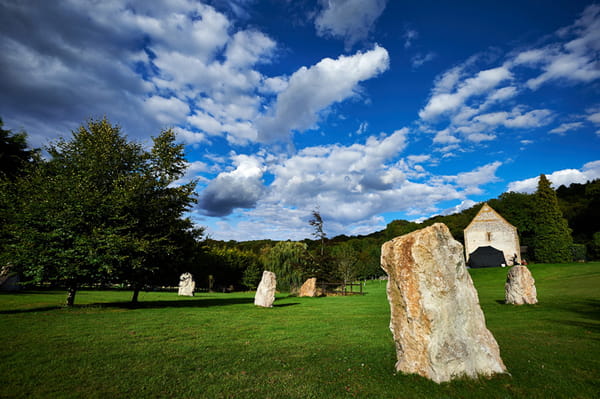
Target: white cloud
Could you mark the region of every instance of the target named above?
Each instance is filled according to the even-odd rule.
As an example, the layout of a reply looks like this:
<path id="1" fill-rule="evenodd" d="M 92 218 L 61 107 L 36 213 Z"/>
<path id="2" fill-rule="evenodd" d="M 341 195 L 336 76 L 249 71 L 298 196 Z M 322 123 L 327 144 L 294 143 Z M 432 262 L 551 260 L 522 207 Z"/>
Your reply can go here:
<path id="1" fill-rule="evenodd" d="M 170 124 L 179 123 L 184 120 L 189 111 L 189 107 L 188 104 L 175 97 L 166 98 L 161 96 L 154 95 L 145 100 L 145 107 L 149 114 L 154 114 L 158 121 L 164 124 Z"/>
<path id="2" fill-rule="evenodd" d="M 516 107 L 510 112 L 497 112 L 480 115 L 474 118 L 474 121 L 483 123 L 487 125 L 494 126 L 501 125 L 508 128 L 532 128 L 544 126 L 551 122 L 553 115 L 552 111 L 545 109 L 534 110 L 523 113 L 522 111 L 522 107 Z"/>
<path id="3" fill-rule="evenodd" d="M 266 141 L 281 140 L 287 138 L 292 131 L 302 131 L 314 127 L 318 120 L 319 113 L 331 105 L 356 95 L 359 83 L 378 75 L 388 69 L 389 63 L 388 51 L 377 45 L 373 49 L 365 53 L 359 52 L 351 56 L 341 56 L 336 59 L 326 58 L 310 68 L 302 67 L 289 78 L 288 85 L 278 96 L 270 114 L 260 118 L 257 122 L 259 140 Z"/>
<path id="4" fill-rule="evenodd" d="M 204 142 L 208 142 L 208 141 L 204 133 L 197 132 L 193 132 L 189 130 L 180 128 L 181 127 L 175 127 L 174 130 L 177 135 L 178 139 L 187 144 L 197 145 Z"/>
<path id="5" fill-rule="evenodd" d="M 562 134 L 563 134 L 570 131 L 579 129 L 583 126 L 583 122 L 572 122 L 570 123 L 564 123 L 557 127 L 549 131 L 549 133 Z"/>
<path id="6" fill-rule="evenodd" d="M 315 19 L 315 26 L 317 30 L 317 34 L 321 36 L 338 38 L 344 40 L 347 49 L 349 49 L 356 43 L 366 38 L 372 29 L 375 22 L 379 17 L 385 8 L 387 0 L 320 0 L 322 9 Z"/>
<path id="7" fill-rule="evenodd" d="M 261 32 L 255 31 L 240 31 L 235 34 L 228 45 L 225 54 L 227 64 L 239 68 L 246 68 L 252 66 L 261 61 L 266 62 L 270 61 L 270 56 L 276 45 L 274 41 Z"/>
<path id="8" fill-rule="evenodd" d="M 600 125 L 600 107 L 596 107 L 598 108 L 587 109 L 588 114 L 585 118 L 596 125 Z"/>
<path id="9" fill-rule="evenodd" d="M 445 210 L 441 212 L 441 215 L 450 215 L 458 213 L 463 211 L 464 210 L 471 208 L 477 204 L 478 203 L 472 200 L 468 199 L 463 201 L 462 201 L 457 205 L 453 207 L 445 209 Z"/>
<path id="10" fill-rule="evenodd" d="M 514 64 L 541 68 L 543 72 L 536 77 L 528 80 L 527 85 L 531 90 L 536 90 L 548 81 L 559 80 L 576 83 L 584 83 L 593 81 L 600 78 L 600 70 L 597 64 L 597 60 L 600 54 L 600 6 L 595 3 L 586 7 L 580 18 L 572 25 L 560 30 L 558 35 L 562 38 L 571 38 L 567 43 L 554 43 L 542 48 L 527 50 L 520 53 L 514 60 Z"/>
<path id="11" fill-rule="evenodd" d="M 426 121 L 434 119 L 444 114 L 460 109 L 467 100 L 472 97 L 484 94 L 488 92 L 502 82 L 512 77 L 511 71 L 504 67 L 499 67 L 478 72 L 476 76 L 466 79 L 463 83 L 459 84 L 454 92 L 444 89 L 447 87 L 453 87 L 457 72 L 453 72 L 449 75 L 446 74 L 438 83 L 434 89 L 434 93 L 424 108 L 419 112 L 419 116 Z"/>
<path id="12" fill-rule="evenodd" d="M 460 142 L 458 138 L 451 134 L 449 130 L 448 129 L 444 129 L 444 130 L 437 132 L 433 140 L 434 143 L 439 144 L 452 144 Z"/>
<path id="13" fill-rule="evenodd" d="M 308 236 L 307 223 L 312 208 L 319 206 L 331 234 L 366 233 L 383 227 L 383 220 L 379 215 L 388 212 L 410 212 L 415 214 L 434 209 L 437 203 L 453 199 L 464 200 L 466 195 L 481 193 L 481 186 L 497 180 L 495 173 L 501 162 L 495 162 L 452 176 L 433 176 L 420 164 L 431 160 L 431 156 L 426 154 L 408 156 L 404 159 L 399 157 L 407 145 L 408 129 L 401 129 L 391 134 L 368 137 L 363 144 L 356 143 L 348 146 L 330 145 L 308 147 L 291 156 L 270 156 L 263 152 L 260 158 L 236 156 L 237 163 L 234 170 L 222 173 L 210 183 L 201 195 L 201 204 L 207 214 L 224 215 L 236 208 L 247 208 L 242 212 L 244 220 L 233 224 L 229 222 L 219 225 L 221 230 L 235 235 L 232 230 L 246 231 L 245 237 L 262 238 L 268 236 L 282 239 L 293 238 L 299 239 Z M 264 172 L 273 176 L 273 182 L 267 187 L 261 184 Z M 242 164 L 247 165 L 248 173 L 241 173 Z"/>
<path id="14" fill-rule="evenodd" d="M 431 52 L 429 52 L 425 54 L 419 53 L 417 54 L 411 58 L 411 64 L 414 69 L 418 68 L 424 64 L 434 59 L 435 57 L 435 53 Z"/>
<path id="15" fill-rule="evenodd" d="M 365 133 L 368 128 L 369 125 L 368 122 L 362 122 L 359 126 L 359 127 L 355 133 L 358 135 Z"/>
<path id="16" fill-rule="evenodd" d="M 460 173 L 455 176 L 444 176 L 445 180 L 457 183 L 459 186 L 464 188 L 467 194 L 482 194 L 481 186 L 488 183 L 497 181 L 498 179 L 495 174 L 497 170 L 502 164 L 499 160 L 474 169 L 473 171 Z"/>
<path id="17" fill-rule="evenodd" d="M 562 185 L 568 186 L 573 183 L 577 183 L 582 184 L 592 180 L 600 178 L 600 160 L 587 163 L 580 169 L 567 169 L 556 171 L 550 174 L 546 174 L 547 179 L 552 183 L 552 187 L 557 188 Z M 523 180 L 512 182 L 508 185 L 507 190 L 508 191 L 531 193 L 536 192 L 539 179 L 539 176 Z"/>

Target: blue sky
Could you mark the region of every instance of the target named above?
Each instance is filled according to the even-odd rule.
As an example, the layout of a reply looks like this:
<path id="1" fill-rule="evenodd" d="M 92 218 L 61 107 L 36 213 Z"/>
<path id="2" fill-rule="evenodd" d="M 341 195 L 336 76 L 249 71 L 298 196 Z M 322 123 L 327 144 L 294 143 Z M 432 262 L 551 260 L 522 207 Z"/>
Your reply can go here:
<path id="1" fill-rule="evenodd" d="M 600 178 L 600 4 L 588 1 L 408 2 L 378 0 L 219 0 L 209 1 L 175 0 L 157 2 L 116 0 L 99 2 L 82 0 L 48 1 L 0 0 L 0 114 L 7 128 L 28 131 L 32 145 L 41 146 L 69 133 L 90 118 L 106 116 L 132 139 L 147 143 L 164 128 L 173 127 L 186 148 L 190 168 L 184 180 L 198 179 L 198 203 L 189 215 L 216 240 L 299 239 L 310 237 L 310 212 L 320 209 L 328 236 L 365 234 L 382 229 L 393 219 L 419 220 L 436 214 L 453 212 L 508 191 L 533 192 L 538 174 L 545 173 L 556 186 Z"/>

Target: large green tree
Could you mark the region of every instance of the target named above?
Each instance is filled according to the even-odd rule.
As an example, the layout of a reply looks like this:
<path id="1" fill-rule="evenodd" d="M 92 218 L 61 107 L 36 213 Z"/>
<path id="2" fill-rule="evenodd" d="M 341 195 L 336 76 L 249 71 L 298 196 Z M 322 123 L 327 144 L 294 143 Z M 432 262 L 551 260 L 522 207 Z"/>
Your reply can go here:
<path id="1" fill-rule="evenodd" d="M 535 214 L 534 237 L 533 241 L 534 247 L 534 255 L 537 261 L 545 263 L 558 262 L 567 262 L 572 261 L 573 257 L 571 247 L 573 243 L 570 230 L 567 222 L 564 218 L 559 206 L 555 191 L 552 188 L 550 182 L 543 173 L 539 179 L 538 186 L 535 196 Z"/>
<path id="2" fill-rule="evenodd" d="M 140 288 L 180 261 L 182 251 L 203 231 L 195 229 L 189 220 L 181 217 L 193 200 L 192 196 L 195 183 L 177 186 L 171 184 L 181 177 L 185 170 L 182 146 L 175 144 L 173 131 L 166 130 L 155 139 L 151 151 L 144 150 L 140 144 L 129 141 L 118 126 L 113 126 L 105 119 L 92 121 L 73 132 L 69 140 L 62 139 L 48 148 L 49 160 L 40 164 L 19 186 L 20 196 L 23 200 L 18 211 L 17 243 L 14 247 L 15 258 L 19 263 L 25 276 L 35 283 L 47 282 L 64 285 L 67 289 L 67 306 L 73 305 L 77 290 L 83 285 L 121 282 L 133 286 L 135 302 Z"/>
<path id="3" fill-rule="evenodd" d="M 18 179 L 29 171 L 39 159 L 39 151 L 28 147 L 27 142 L 27 134 L 24 132 L 14 133 L 10 130 L 3 129 L 3 120 L 0 117 L 0 267 L 12 264 L 12 260 L 7 251 L 14 237 L 15 211 L 15 206 L 19 199 L 17 192 Z"/>

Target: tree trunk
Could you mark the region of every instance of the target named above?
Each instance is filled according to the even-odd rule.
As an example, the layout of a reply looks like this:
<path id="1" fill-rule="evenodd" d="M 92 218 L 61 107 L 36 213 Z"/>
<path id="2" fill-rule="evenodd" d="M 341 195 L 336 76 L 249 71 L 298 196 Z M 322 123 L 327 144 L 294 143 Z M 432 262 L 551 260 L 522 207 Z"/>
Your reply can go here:
<path id="1" fill-rule="evenodd" d="M 134 286 L 133 290 L 133 294 L 131 302 L 134 304 L 136 304 L 138 303 L 138 299 L 140 290 L 140 288 L 136 286 Z"/>
<path id="2" fill-rule="evenodd" d="M 68 307 L 72 307 L 74 304 L 75 297 L 77 290 L 76 284 L 72 286 L 69 286 L 67 290 L 67 296 L 65 305 Z"/>

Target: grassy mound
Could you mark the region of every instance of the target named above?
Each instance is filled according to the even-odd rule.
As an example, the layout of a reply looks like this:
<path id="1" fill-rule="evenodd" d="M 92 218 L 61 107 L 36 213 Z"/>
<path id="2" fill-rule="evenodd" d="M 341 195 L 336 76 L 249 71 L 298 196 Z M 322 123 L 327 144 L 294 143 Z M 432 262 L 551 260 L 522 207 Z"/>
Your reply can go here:
<path id="1" fill-rule="evenodd" d="M 254 308 L 252 293 L 218 294 L 200 294 L 195 297 L 179 297 L 174 293 L 141 293 L 139 307 L 129 307 L 130 292 L 82 291 L 77 298 L 78 306 L 72 309 L 60 308 L 65 292 L 0 293 L 0 356 L 0 397 L 43 398 L 66 397 L 78 398 L 135 397 L 220 398 L 329 398 L 337 397 L 386 398 L 499 398 L 598 397 L 600 392 L 600 263 L 558 265 L 530 265 L 538 291 L 539 305 L 517 307 L 503 304 L 506 269 L 470 269 L 488 325 L 499 343 L 502 357 L 511 374 L 476 380 L 459 380 L 439 385 L 418 376 L 394 373 L 395 353 L 389 328 L 389 308 L 385 293 L 385 282 L 367 282 L 365 296 L 301 298 L 278 294 L 274 309 Z"/>

